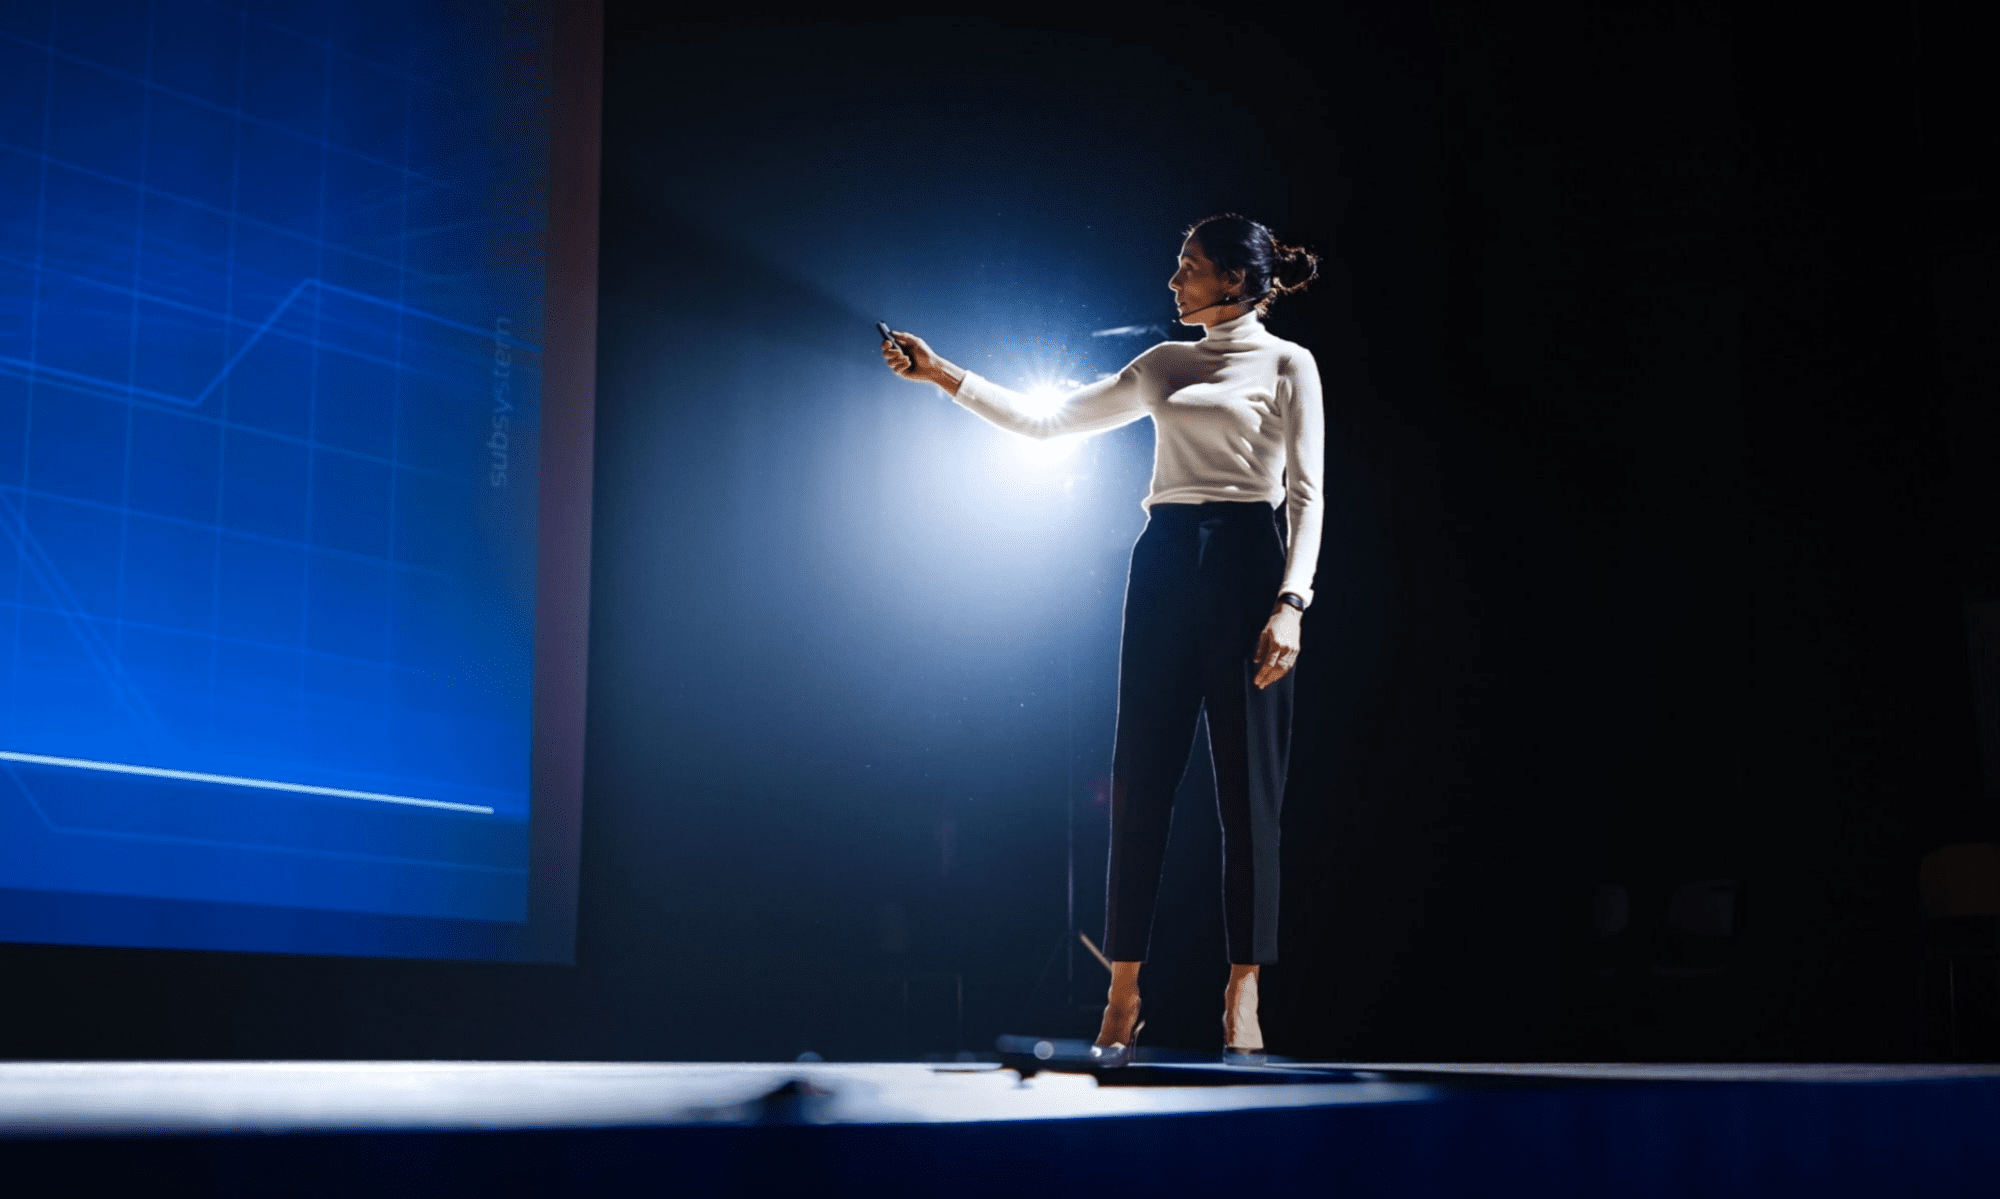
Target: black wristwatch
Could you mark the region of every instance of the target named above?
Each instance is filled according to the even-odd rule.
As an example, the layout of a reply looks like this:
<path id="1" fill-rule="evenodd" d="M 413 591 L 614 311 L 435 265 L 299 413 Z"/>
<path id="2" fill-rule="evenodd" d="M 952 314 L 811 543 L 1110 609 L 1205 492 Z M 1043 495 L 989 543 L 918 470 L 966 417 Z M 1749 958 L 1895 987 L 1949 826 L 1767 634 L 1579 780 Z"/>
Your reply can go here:
<path id="1" fill-rule="evenodd" d="M 1302 613 L 1306 610 L 1307 604 L 1302 597 L 1292 592 L 1286 591 L 1279 594 L 1278 602 L 1282 604 L 1288 604 Z"/>

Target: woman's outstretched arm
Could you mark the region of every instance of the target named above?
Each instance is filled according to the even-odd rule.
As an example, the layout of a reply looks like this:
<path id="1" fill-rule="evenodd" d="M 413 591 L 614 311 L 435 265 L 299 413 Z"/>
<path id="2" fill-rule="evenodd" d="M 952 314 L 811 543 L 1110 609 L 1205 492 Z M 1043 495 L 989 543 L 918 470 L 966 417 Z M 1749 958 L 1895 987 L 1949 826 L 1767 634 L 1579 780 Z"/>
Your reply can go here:
<path id="1" fill-rule="evenodd" d="M 1039 439 L 1066 434 L 1098 431 L 1124 425 L 1148 413 L 1144 354 L 1117 374 L 1069 393 L 1053 406 L 1036 404 L 1023 395 L 945 360 L 916 335 L 897 331 L 894 343 L 883 343 L 883 359 L 898 376 L 932 382 L 948 393 L 956 402 L 1000 428 Z"/>

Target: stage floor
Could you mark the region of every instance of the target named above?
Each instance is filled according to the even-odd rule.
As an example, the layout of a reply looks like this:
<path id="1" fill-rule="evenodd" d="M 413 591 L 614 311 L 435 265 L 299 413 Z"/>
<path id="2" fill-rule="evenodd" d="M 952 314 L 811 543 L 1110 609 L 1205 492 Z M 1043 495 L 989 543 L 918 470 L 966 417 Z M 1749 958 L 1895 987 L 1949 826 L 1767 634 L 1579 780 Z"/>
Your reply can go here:
<path id="1" fill-rule="evenodd" d="M 1043 1072 L 1026 1079 L 996 1064 L 882 1064 L 395 1062 L 0 1062 L 0 1136 L 313 1132 L 385 1130 L 509 1130 L 771 1123 L 895 1124 L 1119 1117 L 1416 1101 L 1437 1097 L 1434 1085 L 1353 1079 L 1351 1073 L 1147 1066 L 1127 1070 L 1131 1085 L 1100 1085 L 1092 1074 Z"/>
<path id="2" fill-rule="evenodd" d="M 1017 1071 L 990 1064 L 366 1062 L 0 1062 L 0 1178 L 42 1182 L 8 1194 L 117 1194 L 169 1180 L 196 1194 L 618 1194 L 675 1180 L 686 1193 L 753 1193 L 774 1187 L 867 1188 L 874 1194 L 1100 1194 L 1110 1186 L 1181 1194 L 1257 1180 L 1345 1195 L 1974 1195 L 2000 1195 L 2000 1066 L 1311 1063 L 1264 1068 L 1150 1064 L 1104 1075 Z"/>

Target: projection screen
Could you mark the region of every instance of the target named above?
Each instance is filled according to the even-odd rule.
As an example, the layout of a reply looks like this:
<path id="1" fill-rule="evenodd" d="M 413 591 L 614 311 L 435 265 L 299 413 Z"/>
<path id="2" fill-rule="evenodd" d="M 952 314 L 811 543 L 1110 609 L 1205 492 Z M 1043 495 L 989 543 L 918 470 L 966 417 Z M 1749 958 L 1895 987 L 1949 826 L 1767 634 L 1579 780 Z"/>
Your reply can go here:
<path id="1" fill-rule="evenodd" d="M 601 17 L 593 4 L 432 0 L 26 2 L 0 2 L 0 939 L 97 945 L 564 962 L 573 954 L 587 594 Z"/>

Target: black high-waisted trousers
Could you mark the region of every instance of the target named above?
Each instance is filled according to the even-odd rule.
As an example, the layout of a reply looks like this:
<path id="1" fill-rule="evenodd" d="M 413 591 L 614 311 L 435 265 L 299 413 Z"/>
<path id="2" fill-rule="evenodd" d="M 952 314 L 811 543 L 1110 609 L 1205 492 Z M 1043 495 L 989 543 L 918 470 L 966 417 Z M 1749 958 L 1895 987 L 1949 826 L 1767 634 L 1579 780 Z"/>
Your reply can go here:
<path id="1" fill-rule="evenodd" d="M 1190 757 L 1198 715 L 1206 714 L 1223 838 L 1223 896 L 1229 961 L 1240 964 L 1272 963 L 1277 957 L 1279 818 L 1289 753 L 1293 678 L 1289 675 L 1262 691 L 1255 687 L 1255 650 L 1282 581 L 1286 551 L 1268 503 L 1155 504 L 1133 552 L 1124 610 L 1112 783 L 1106 953 L 1115 961 L 1145 960 L 1160 881 L 1175 792 Z"/>

